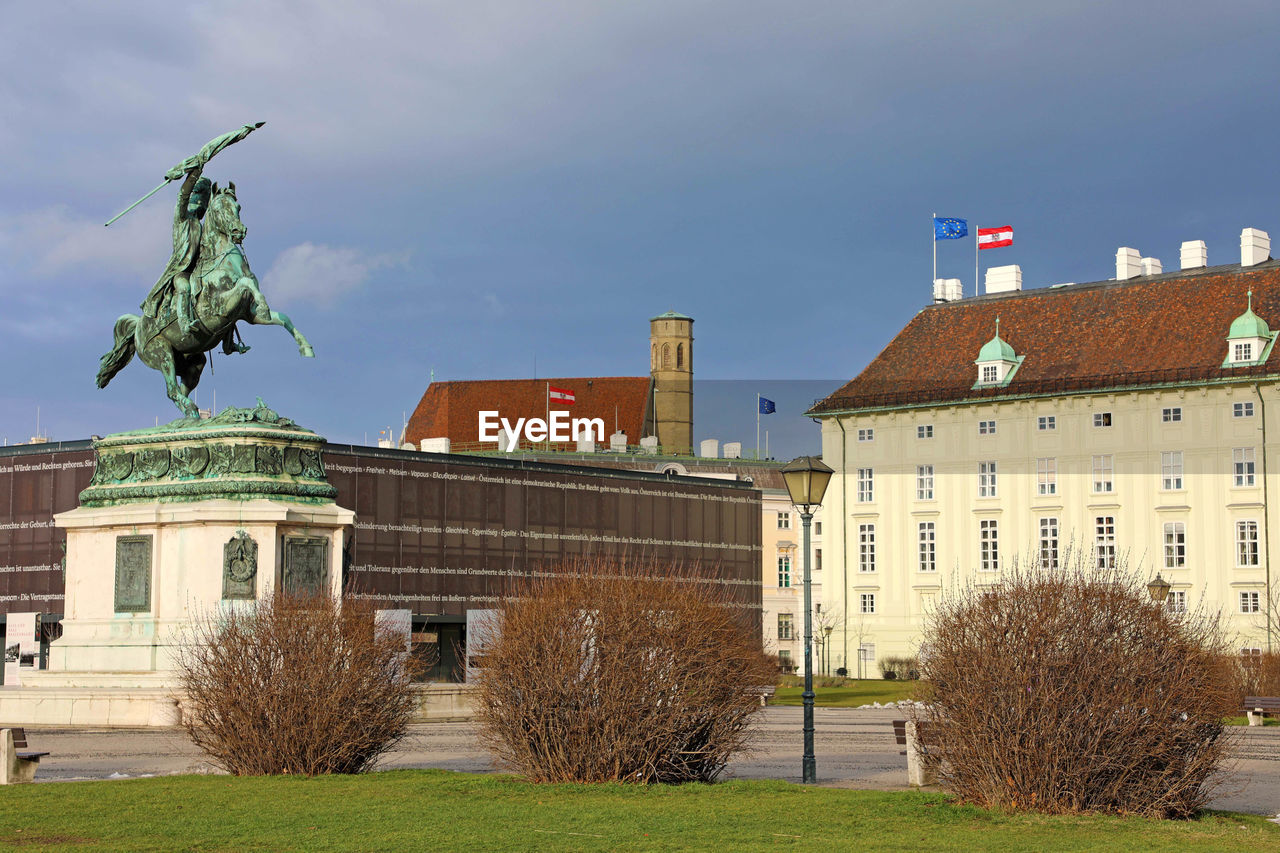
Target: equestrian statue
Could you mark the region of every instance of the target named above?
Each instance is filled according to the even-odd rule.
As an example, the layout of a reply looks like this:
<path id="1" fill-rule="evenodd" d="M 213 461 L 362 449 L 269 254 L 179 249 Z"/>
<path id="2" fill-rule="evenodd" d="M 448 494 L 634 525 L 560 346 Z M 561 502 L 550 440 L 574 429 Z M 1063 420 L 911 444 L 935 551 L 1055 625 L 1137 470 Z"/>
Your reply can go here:
<path id="1" fill-rule="evenodd" d="M 199 410 L 189 396 L 198 384 L 207 361 L 206 353 L 220 344 L 226 354 L 247 352 L 250 348 L 239 340 L 237 322 L 282 326 L 295 338 L 303 357 L 314 357 L 313 347 L 285 314 L 272 310 L 264 298 L 242 248 L 247 229 L 242 222 L 234 182 L 220 187 L 201 174 L 210 159 L 223 149 L 239 141 L 264 124 L 260 122 L 214 138 L 197 153 L 168 170 L 160 186 L 118 215 L 116 219 L 171 182 L 182 178 L 173 223 L 173 252 L 167 265 L 141 306 L 141 315 L 125 314 L 115 321 L 113 348 L 101 358 L 96 384 L 102 389 L 137 354 L 144 364 L 162 373 L 168 396 L 187 418 L 199 418 Z"/>

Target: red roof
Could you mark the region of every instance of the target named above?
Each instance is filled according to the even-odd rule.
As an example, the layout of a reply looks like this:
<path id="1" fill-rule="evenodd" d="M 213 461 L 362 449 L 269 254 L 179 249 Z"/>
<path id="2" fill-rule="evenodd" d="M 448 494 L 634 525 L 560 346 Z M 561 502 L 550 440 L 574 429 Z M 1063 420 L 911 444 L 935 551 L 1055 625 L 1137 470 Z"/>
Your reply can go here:
<path id="1" fill-rule="evenodd" d="M 1253 267 L 1221 266 L 1125 280 L 1037 289 L 985 296 L 928 306 L 919 312 L 858 376 L 816 405 L 813 414 L 868 408 L 891 407 L 1035 394 L 1049 395 L 1097 389 L 1136 387 L 1280 375 L 1280 354 L 1272 354 L 1265 364 L 1256 367 L 1222 368 L 1227 352 L 1226 336 L 1232 321 L 1246 310 L 1246 292 L 1253 290 L 1253 309 L 1274 330 L 1280 327 L 1280 261 L 1268 261 Z M 972 389 L 978 373 L 974 362 L 982 346 L 994 336 L 997 317 L 1001 336 L 1024 360 L 1006 387 Z"/>
<path id="2" fill-rule="evenodd" d="M 547 386 L 573 391 L 575 403 L 567 406 L 552 401 L 552 411 L 566 411 L 574 418 L 601 418 L 605 425 L 605 443 L 616 429 L 626 432 L 628 444 L 637 444 L 646 433 L 643 428 L 650 417 L 651 381 L 649 377 L 590 377 L 504 380 L 468 380 L 431 383 L 418 404 L 408 424 L 406 440 L 416 445 L 424 438 L 450 438 L 454 450 L 479 449 L 479 411 L 496 411 L 513 424 L 517 418 L 547 418 Z M 571 450 L 572 444 L 555 447 Z"/>

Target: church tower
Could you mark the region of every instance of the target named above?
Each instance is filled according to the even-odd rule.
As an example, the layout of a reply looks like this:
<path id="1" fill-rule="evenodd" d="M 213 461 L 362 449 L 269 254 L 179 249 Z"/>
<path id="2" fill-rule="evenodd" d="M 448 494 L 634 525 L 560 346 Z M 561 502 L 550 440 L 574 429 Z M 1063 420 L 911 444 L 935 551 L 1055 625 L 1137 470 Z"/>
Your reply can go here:
<path id="1" fill-rule="evenodd" d="M 652 408 L 656 422 L 656 435 L 664 452 L 683 454 L 691 453 L 693 448 L 692 377 L 692 318 L 672 310 L 651 319 L 650 337 L 651 351 L 651 375 L 653 386 Z"/>

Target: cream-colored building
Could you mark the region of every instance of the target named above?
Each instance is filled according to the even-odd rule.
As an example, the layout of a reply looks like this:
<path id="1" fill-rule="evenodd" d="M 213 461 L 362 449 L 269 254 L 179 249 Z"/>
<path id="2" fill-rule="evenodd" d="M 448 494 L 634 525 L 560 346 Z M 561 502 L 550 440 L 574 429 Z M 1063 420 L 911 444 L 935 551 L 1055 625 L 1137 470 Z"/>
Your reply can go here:
<path id="1" fill-rule="evenodd" d="M 762 628 L 766 651 L 779 655 L 780 667 L 804 675 L 804 658 L 803 532 L 801 514 L 791 503 L 785 490 L 762 489 Z M 813 667 L 815 675 L 834 673 L 836 665 L 831 662 L 827 628 L 834 629 L 841 614 L 824 604 L 822 593 L 825 573 L 823 546 L 823 510 L 819 508 L 814 511 L 810 540 L 811 578 L 811 600 L 813 604 Z"/>
<path id="2" fill-rule="evenodd" d="M 931 602 L 960 585 L 993 581 L 1015 561 L 1057 571 L 1078 563 L 1123 564 L 1146 580 L 1159 574 L 1173 585 L 1167 607 L 1218 609 L 1245 651 L 1265 649 L 1275 640 L 1264 628 L 1271 604 L 1270 535 L 1279 521 L 1272 501 L 1280 482 L 1280 356 L 1273 356 L 1274 327 L 1280 328 L 1280 263 L 1270 260 L 1266 235 L 1248 228 L 1242 236 L 1242 263 L 1207 268 L 1203 243 L 1183 244 L 1181 272 L 1163 274 L 1159 262 L 1121 248 L 1115 280 L 1024 290 L 1016 267 L 991 271 L 984 296 L 955 299 L 956 282 L 938 282 L 938 301 L 920 311 L 859 376 L 812 409 L 823 422 L 823 459 L 837 471 L 827 492 L 827 570 L 844 577 L 848 614 L 832 639 L 834 665 L 856 667 L 860 652 L 869 675 L 874 659 L 915 653 Z"/>

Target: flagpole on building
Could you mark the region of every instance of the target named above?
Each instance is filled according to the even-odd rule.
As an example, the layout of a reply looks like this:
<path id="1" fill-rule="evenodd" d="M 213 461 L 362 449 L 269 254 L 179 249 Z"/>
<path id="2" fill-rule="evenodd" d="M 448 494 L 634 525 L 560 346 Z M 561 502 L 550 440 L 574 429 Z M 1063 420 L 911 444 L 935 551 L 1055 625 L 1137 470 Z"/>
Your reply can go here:
<path id="1" fill-rule="evenodd" d="M 548 426 L 547 439 L 547 448 L 549 451 L 551 447 L 550 430 L 549 398 L 549 380 L 546 384 L 546 422 Z"/>
<path id="2" fill-rule="evenodd" d="M 760 403 L 761 395 L 757 392 L 757 431 L 756 454 L 756 459 L 760 461 L 760 419 L 761 415 L 760 411 L 761 407 Z"/>
<path id="3" fill-rule="evenodd" d="M 937 278 L 937 272 L 936 249 L 937 242 L 936 227 L 936 212 L 932 213 L 931 225 L 932 229 L 933 273 L 933 277 L 931 280 L 931 289 Z"/>
<path id="4" fill-rule="evenodd" d="M 975 251 L 975 283 L 974 296 L 979 296 L 979 277 L 980 273 L 979 268 L 979 249 L 978 228 L 974 227 Z"/>

